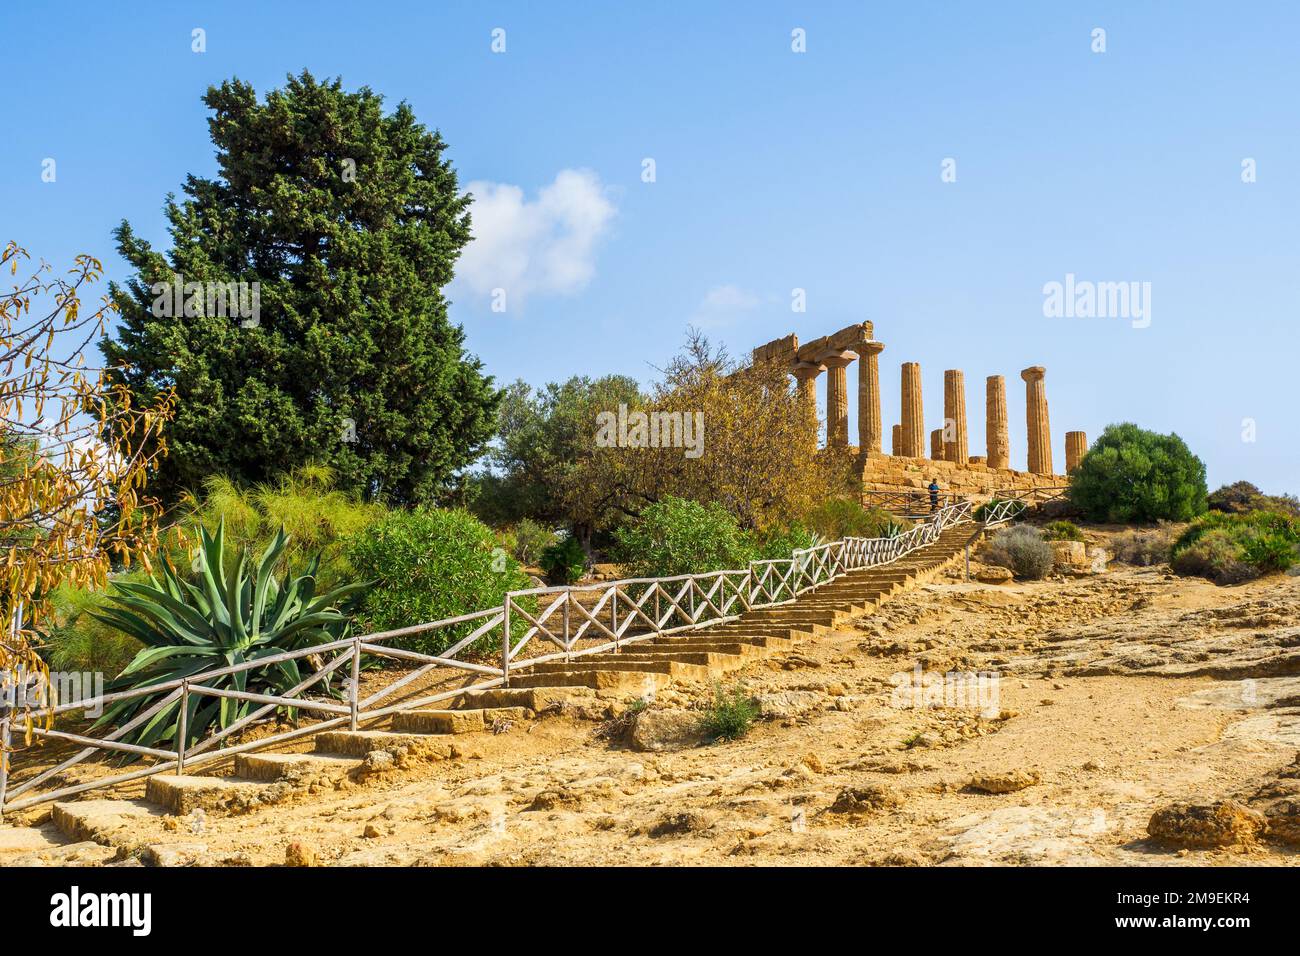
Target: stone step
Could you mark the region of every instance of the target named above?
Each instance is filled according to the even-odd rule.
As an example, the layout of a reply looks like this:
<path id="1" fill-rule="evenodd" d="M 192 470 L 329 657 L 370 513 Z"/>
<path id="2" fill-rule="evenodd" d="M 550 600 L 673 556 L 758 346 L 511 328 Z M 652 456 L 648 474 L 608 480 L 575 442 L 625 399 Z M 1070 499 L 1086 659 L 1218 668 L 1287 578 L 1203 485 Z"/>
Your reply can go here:
<path id="1" fill-rule="evenodd" d="M 7 865 L 15 856 L 25 856 L 41 852 L 54 850 L 67 844 L 59 835 L 57 831 L 49 827 L 0 826 L 0 865 Z"/>
<path id="2" fill-rule="evenodd" d="M 723 673 L 742 668 L 748 659 L 741 653 L 731 653 L 712 651 L 694 651 L 665 648 L 661 650 L 627 650 L 608 654 L 596 655 L 590 660 L 618 660 L 651 661 L 670 660 L 688 664 L 702 665 L 712 672 Z"/>
<path id="3" fill-rule="evenodd" d="M 812 592 L 810 596 L 825 596 L 842 597 L 852 600 L 868 600 L 877 598 L 882 595 L 891 593 L 895 589 L 900 586 L 902 582 L 888 581 L 878 581 L 839 588 L 832 586 Z"/>
<path id="4" fill-rule="evenodd" d="M 675 679 L 706 680 L 713 676 L 709 666 L 689 663 L 676 658 L 640 659 L 621 654 L 613 654 L 607 657 L 593 655 L 566 662 L 561 660 L 545 662 L 527 667 L 521 674 L 544 674 L 568 672 L 577 669 L 613 670 L 665 674 Z"/>
<path id="5" fill-rule="evenodd" d="M 833 630 L 841 621 L 833 612 L 825 613 L 802 614 L 798 616 L 788 616 L 763 620 L 745 621 L 740 623 L 750 625 L 750 629 L 758 629 L 767 626 L 779 625 L 785 628 L 795 628 L 807 630 L 816 635 L 826 634 Z"/>
<path id="6" fill-rule="evenodd" d="M 721 634 L 712 639 L 694 638 L 687 641 L 668 638 L 651 642 L 645 646 L 657 649 L 674 650 L 686 653 L 697 652 L 714 652 L 759 657 L 775 652 L 791 650 L 802 642 L 791 639 L 767 636 L 751 636 L 738 631 L 737 633 Z"/>
<path id="7" fill-rule="evenodd" d="M 449 735 L 478 732 L 490 729 L 497 719 L 518 720 L 527 719 L 527 707 L 498 707 L 492 708 L 449 709 L 422 709 L 400 712 L 393 716 L 392 730 L 403 733 L 438 735 Z"/>
<path id="8" fill-rule="evenodd" d="M 493 709 L 520 707 L 536 713 L 568 703 L 593 702 L 597 695 L 589 688 L 572 686 L 547 686 L 543 687 L 502 687 L 464 692 L 455 702 L 459 706 Z"/>
<path id="9" fill-rule="evenodd" d="M 146 799 L 175 815 L 187 815 L 196 809 L 219 811 L 247 807 L 262 801 L 272 784 L 231 777 L 216 777 L 181 775 L 158 775 L 147 778 Z"/>
<path id="10" fill-rule="evenodd" d="M 326 731 L 314 737 L 316 753 L 335 754 L 362 760 L 373 751 L 384 751 L 395 754 L 401 752 L 422 759 L 448 759 L 453 756 L 453 746 L 450 741 L 418 733 L 402 733 L 378 730 L 360 730 L 356 731 Z"/>
<path id="11" fill-rule="evenodd" d="M 786 628 L 739 622 L 703 631 L 680 635 L 667 635 L 653 639 L 651 643 L 658 643 L 697 640 L 701 641 L 714 640 L 721 636 L 730 641 L 761 642 L 765 640 L 785 641 L 797 643 L 811 639 L 817 632 L 795 628 Z"/>
<path id="12" fill-rule="evenodd" d="M 831 597 L 810 599 L 805 606 L 805 609 L 822 612 L 829 611 L 833 613 L 854 614 L 862 614 L 873 606 L 848 599 L 840 600 Z"/>
<path id="13" fill-rule="evenodd" d="M 586 687 L 597 691 L 634 693 L 638 694 L 660 689 L 670 683 L 671 678 L 665 673 L 613 670 L 581 669 L 575 661 L 575 670 L 551 673 L 511 675 L 511 687 L 527 688 L 532 687 Z"/>
<path id="14" fill-rule="evenodd" d="M 896 587 L 911 577 L 910 573 L 899 577 L 883 577 L 859 580 L 837 582 L 823 586 L 810 593 L 815 594 L 869 594 L 883 592 Z"/>
<path id="15" fill-rule="evenodd" d="M 56 802 L 52 809 L 52 822 L 58 831 L 73 841 L 92 841 L 104 844 L 110 842 L 115 832 L 139 820 L 162 816 L 162 810 L 143 800 L 126 800 L 96 799 L 70 802 Z"/>
<path id="16" fill-rule="evenodd" d="M 754 618 L 746 617 L 737 622 L 721 625 L 715 629 L 711 629 L 710 633 L 728 633 L 740 631 L 750 633 L 769 633 L 774 630 L 801 630 L 813 636 L 827 633 L 831 629 L 826 622 L 826 616 L 820 614 L 814 618 L 802 614 L 776 617 Z"/>
<path id="17" fill-rule="evenodd" d="M 295 754 L 271 753 L 238 754 L 235 759 L 235 772 L 238 777 L 254 781 L 269 782 L 287 778 L 296 779 L 307 777 L 315 779 L 339 780 L 345 778 L 360 765 L 360 761 L 353 757 L 334 754 L 311 753 Z"/>
<path id="18" fill-rule="evenodd" d="M 116 858 L 118 849 L 89 840 L 70 842 L 52 823 L 36 827 L 18 826 L 0 826 L 0 867 L 94 866 L 109 863 Z"/>

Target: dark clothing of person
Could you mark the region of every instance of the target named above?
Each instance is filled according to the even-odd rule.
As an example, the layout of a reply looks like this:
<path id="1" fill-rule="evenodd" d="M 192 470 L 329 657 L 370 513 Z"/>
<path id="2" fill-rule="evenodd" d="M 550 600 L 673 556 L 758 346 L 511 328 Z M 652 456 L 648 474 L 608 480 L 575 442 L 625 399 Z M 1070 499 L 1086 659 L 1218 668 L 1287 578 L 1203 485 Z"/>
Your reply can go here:
<path id="1" fill-rule="evenodd" d="M 933 480 L 928 489 L 930 495 L 931 513 L 936 512 L 939 508 L 939 485 Z"/>

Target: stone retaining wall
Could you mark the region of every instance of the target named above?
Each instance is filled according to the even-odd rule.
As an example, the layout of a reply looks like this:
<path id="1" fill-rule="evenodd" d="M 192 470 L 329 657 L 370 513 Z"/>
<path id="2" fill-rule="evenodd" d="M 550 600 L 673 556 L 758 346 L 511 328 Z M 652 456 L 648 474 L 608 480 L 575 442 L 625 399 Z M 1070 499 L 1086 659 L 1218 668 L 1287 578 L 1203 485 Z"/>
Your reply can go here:
<path id="1" fill-rule="evenodd" d="M 950 461 L 869 453 L 862 462 L 863 491 L 915 491 L 928 489 L 931 479 L 936 479 L 942 491 L 977 497 L 991 496 L 1000 491 L 1030 491 L 1035 489 L 1067 486 L 1069 479 L 1064 475 L 1042 475 L 1010 469 L 991 468 L 980 459 L 973 458 L 963 465 Z"/>

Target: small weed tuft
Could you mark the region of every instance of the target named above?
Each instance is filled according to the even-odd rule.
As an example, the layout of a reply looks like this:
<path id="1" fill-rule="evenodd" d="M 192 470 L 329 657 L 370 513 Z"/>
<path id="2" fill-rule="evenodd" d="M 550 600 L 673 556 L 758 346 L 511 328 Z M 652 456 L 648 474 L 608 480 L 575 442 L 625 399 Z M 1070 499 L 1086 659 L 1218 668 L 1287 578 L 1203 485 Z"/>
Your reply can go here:
<path id="1" fill-rule="evenodd" d="M 743 688 L 737 686 L 725 692 L 719 683 L 715 688 L 713 703 L 701 721 L 701 731 L 714 740 L 735 740 L 744 736 L 750 729 L 758 713 L 757 707 Z"/>

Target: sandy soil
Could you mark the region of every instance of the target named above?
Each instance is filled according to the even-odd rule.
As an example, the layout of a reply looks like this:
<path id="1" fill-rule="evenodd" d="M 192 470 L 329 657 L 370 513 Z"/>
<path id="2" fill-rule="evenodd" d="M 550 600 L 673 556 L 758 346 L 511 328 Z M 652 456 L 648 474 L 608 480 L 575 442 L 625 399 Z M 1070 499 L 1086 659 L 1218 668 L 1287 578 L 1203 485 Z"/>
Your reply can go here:
<path id="1" fill-rule="evenodd" d="M 762 699 L 766 714 L 742 740 L 700 746 L 672 715 L 705 705 L 713 689 L 683 684 L 659 693 L 644 713 L 601 724 L 561 714 L 515 724 L 506 733 L 465 736 L 462 759 L 432 763 L 238 816 L 148 817 L 133 825 L 132 841 L 174 844 L 202 865 L 280 864 L 291 842 L 306 844 L 328 865 L 886 864 L 891 865 L 1076 864 L 1293 865 L 1300 848 L 1267 841 L 1229 849 L 1180 850 L 1150 842 L 1146 826 L 1154 811 L 1173 802 L 1211 803 L 1230 798 L 1258 808 L 1300 750 L 1300 578 L 1280 577 L 1229 589 L 1169 575 L 1162 569 L 1119 568 L 1105 574 L 1010 585 L 984 585 L 948 578 L 898 597 L 854 626 L 805 644 L 795 654 L 755 664 L 727 679 Z M 984 672 L 983 698 L 930 702 L 895 688 L 920 673 Z"/>

